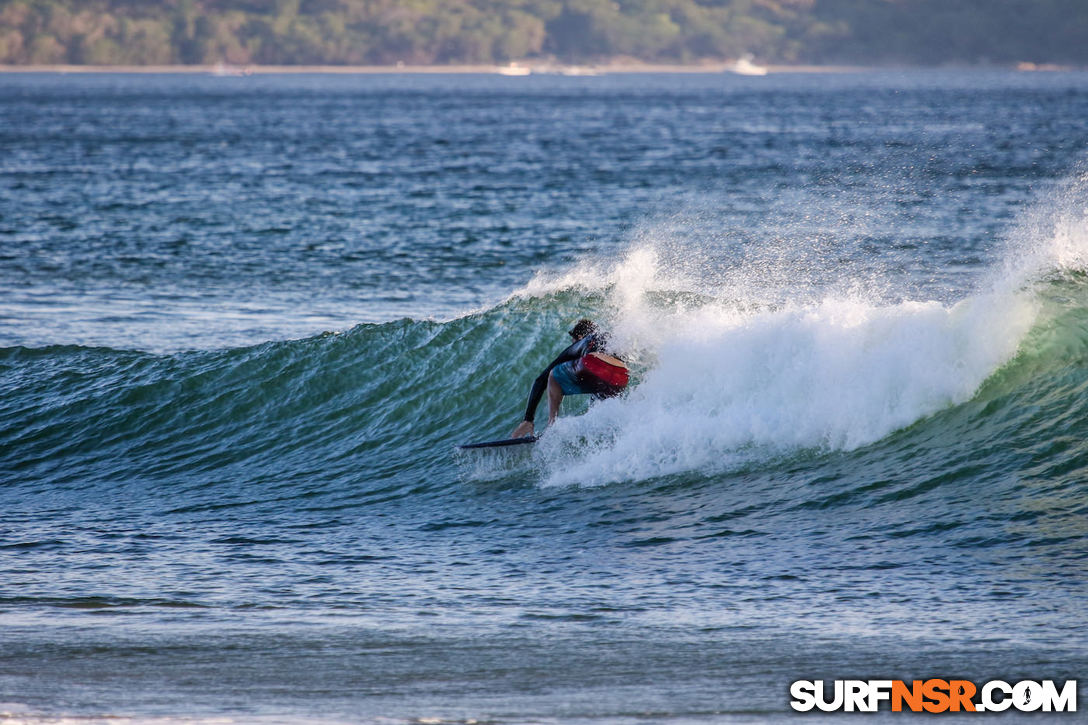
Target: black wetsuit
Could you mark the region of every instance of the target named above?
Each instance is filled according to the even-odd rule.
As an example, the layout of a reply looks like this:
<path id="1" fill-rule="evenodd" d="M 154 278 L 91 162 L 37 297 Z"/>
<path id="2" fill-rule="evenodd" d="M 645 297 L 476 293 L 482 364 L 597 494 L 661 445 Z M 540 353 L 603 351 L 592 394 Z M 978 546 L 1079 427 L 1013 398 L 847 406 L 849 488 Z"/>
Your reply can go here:
<path id="1" fill-rule="evenodd" d="M 528 400 L 524 420 L 530 422 L 535 421 L 535 414 L 548 383 L 548 378 L 553 368 L 563 363 L 579 359 L 587 353 L 599 351 L 603 344 L 603 338 L 598 332 L 586 336 L 571 345 L 558 355 L 534 381 Z M 601 398 L 614 393 L 603 388 L 595 394 Z"/>

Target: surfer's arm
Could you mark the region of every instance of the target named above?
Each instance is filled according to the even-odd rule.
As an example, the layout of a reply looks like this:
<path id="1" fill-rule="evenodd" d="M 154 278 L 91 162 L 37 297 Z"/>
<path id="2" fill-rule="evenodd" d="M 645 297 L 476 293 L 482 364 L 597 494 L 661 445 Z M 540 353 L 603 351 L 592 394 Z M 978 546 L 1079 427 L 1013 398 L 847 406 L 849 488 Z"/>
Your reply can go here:
<path id="1" fill-rule="evenodd" d="M 510 438 L 518 438 L 532 435 L 534 431 L 534 423 L 536 410 L 543 396 L 544 391 L 547 385 L 548 376 L 555 365 L 560 363 L 553 362 L 535 379 L 529 395 L 524 420 L 511 432 Z"/>
<path id="2" fill-rule="evenodd" d="M 547 385 L 548 377 L 552 369 L 559 362 L 549 365 L 534 381 L 529 396 L 523 421 L 532 424 L 535 419 L 535 414 Z"/>
<path id="3" fill-rule="evenodd" d="M 510 438 L 520 438 L 534 434 L 534 427 L 535 413 L 547 384 L 547 379 L 553 365 L 549 367 L 535 379 L 531 389 L 524 418 L 510 435 Z"/>

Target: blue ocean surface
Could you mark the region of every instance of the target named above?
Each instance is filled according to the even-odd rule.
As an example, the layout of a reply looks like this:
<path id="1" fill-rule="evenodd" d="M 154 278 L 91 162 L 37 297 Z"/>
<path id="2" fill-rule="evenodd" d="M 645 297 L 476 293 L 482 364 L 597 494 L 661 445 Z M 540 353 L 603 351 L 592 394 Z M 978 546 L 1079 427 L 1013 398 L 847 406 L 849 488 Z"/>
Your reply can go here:
<path id="1" fill-rule="evenodd" d="M 1088 73 L 915 71 L 843 74 L 527 76 L 443 75 L 0 75 L 0 722 L 57 722 L 706 723 L 790 720 L 789 683 L 802 679 L 1086 679 L 1088 667 Z M 505 437 L 520 420 L 532 378 L 567 344 L 565 329 L 582 316 L 600 321 L 633 372 L 626 395 L 601 402 L 568 397 L 561 417 L 529 450 L 458 451 L 457 444 Z"/>

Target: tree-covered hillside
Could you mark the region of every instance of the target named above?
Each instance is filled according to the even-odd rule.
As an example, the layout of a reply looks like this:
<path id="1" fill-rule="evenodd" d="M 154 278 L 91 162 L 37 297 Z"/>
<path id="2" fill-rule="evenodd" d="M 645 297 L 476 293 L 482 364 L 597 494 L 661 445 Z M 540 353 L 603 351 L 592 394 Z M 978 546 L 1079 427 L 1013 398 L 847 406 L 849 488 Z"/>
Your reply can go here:
<path id="1" fill-rule="evenodd" d="M 1019 61 L 1088 64 L 1088 0 L 0 0 L 0 63 L 11 64 L 266 64 L 372 64 L 489 63 L 544 56 L 571 63 L 626 57 L 645 61 L 674 62 L 730 58 L 750 52 L 764 62 L 861 63 L 1010 63 Z"/>

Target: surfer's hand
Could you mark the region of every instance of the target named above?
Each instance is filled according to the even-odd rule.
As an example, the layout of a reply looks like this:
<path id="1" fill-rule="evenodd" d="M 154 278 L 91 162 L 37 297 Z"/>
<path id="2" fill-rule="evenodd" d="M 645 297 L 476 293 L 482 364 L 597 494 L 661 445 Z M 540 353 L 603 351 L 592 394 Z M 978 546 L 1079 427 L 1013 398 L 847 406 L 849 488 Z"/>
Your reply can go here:
<path id="1" fill-rule="evenodd" d="M 519 438 L 532 435 L 534 431 L 534 423 L 530 421 L 524 421 L 518 425 L 511 434 L 509 438 Z"/>

